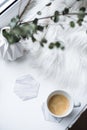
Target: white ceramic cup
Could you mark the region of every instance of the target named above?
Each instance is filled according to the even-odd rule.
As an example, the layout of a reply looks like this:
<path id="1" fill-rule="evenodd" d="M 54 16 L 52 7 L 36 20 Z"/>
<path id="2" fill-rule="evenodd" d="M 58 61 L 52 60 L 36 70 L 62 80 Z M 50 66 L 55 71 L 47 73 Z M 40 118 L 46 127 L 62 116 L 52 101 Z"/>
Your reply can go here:
<path id="1" fill-rule="evenodd" d="M 58 118 L 62 118 L 67 116 L 73 111 L 74 107 L 80 107 L 81 105 L 81 103 L 79 103 L 75 104 L 69 93 L 63 90 L 57 90 L 52 92 L 51 92 L 47 98 L 46 103 L 47 108 L 49 113 L 53 116 Z M 68 109 L 66 113 L 62 115 L 57 115 L 51 112 L 49 109 L 48 105 L 49 101 L 51 98 L 52 97 L 55 95 L 59 95 L 57 94 L 65 96 L 69 101 L 70 104 Z"/>

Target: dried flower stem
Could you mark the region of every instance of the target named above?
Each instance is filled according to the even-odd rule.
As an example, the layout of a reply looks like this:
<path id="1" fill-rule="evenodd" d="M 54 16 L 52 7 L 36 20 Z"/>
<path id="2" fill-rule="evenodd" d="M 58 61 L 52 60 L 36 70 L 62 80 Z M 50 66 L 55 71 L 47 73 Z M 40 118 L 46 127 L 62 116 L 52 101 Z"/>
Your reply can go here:
<path id="1" fill-rule="evenodd" d="M 29 0 L 22 12 L 19 16 L 19 19 L 21 19 L 21 18 L 25 12 L 27 8 L 30 4 L 32 0 Z"/>

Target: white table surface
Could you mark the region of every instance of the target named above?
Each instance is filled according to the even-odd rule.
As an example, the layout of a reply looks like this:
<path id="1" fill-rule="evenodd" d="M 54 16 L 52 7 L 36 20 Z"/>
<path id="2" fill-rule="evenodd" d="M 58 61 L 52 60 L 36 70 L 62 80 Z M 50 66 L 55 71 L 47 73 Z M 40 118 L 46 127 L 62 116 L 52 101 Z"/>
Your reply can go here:
<path id="1" fill-rule="evenodd" d="M 50 83 L 46 81 L 41 78 L 41 74 L 38 75 L 37 72 L 36 72 L 30 67 L 28 58 L 22 59 L 13 63 L 3 61 L 3 59 L 0 59 L 0 130 L 20 130 L 18 129 L 25 130 L 37 130 L 35 129 L 49 130 L 47 129 L 51 130 L 55 129 L 56 130 L 58 129 L 58 127 L 56 123 L 51 123 L 44 120 L 44 117 L 41 108 L 42 103 L 44 102 L 47 96 L 52 90 L 57 89 L 57 88 Z M 40 83 L 40 88 L 39 92 L 38 97 L 27 101 L 23 101 L 16 96 L 13 91 L 14 86 L 14 82 L 17 77 L 25 74 L 33 74 L 31 75 L 35 77 L 36 81 L 37 79 Z"/>
<path id="2" fill-rule="evenodd" d="M 0 130 L 57 130 L 59 129 L 64 130 L 64 129 L 57 127 L 59 126 L 55 123 L 52 123 L 44 120 L 44 117 L 41 108 L 42 103 L 46 100 L 47 97 L 50 92 L 56 89 L 64 89 L 70 92 L 73 97 L 75 100 L 79 100 L 86 103 L 87 102 L 86 89 L 87 91 L 86 81 L 86 77 L 87 75 L 83 73 L 83 81 L 82 79 L 81 85 L 72 87 L 71 83 L 69 81 L 69 84 L 66 83 L 68 77 L 69 79 L 69 72 L 67 78 L 65 78 L 64 84 L 61 83 L 56 80 L 56 82 L 51 79 L 51 81 L 48 77 L 44 76 L 40 70 L 35 68 L 31 68 L 32 64 L 29 59 L 30 59 L 30 55 L 28 54 L 29 55 L 25 56 L 14 62 L 8 62 L 4 61 L 0 56 Z M 24 75 L 26 74 L 31 74 L 36 80 L 40 82 L 40 87 L 38 95 L 38 97 L 27 101 L 23 101 L 17 97 L 13 91 L 14 89 L 14 83 L 17 77 Z M 67 54 L 67 51 L 65 52 L 66 56 L 65 58 L 67 58 L 67 55 L 72 54 L 72 52 L 70 49 Z M 74 58 L 78 55 L 73 55 L 74 57 Z M 86 68 L 85 67 L 84 72 L 86 72 Z M 70 87 L 66 87 L 67 84 L 68 86 L 71 85 Z M 70 68 L 68 72 L 71 71 L 71 68 Z M 63 87 L 61 86 L 65 84 L 65 86 Z M 71 59 L 70 62 L 70 66 L 73 62 L 71 64 Z M 74 63 L 71 67 L 73 68 Z M 85 85 L 83 87 L 82 84 Z M 79 81 L 81 81 L 80 78 Z M 72 80 L 71 80 L 72 82 L 74 81 Z M 82 83 L 83 82 L 86 84 Z"/>

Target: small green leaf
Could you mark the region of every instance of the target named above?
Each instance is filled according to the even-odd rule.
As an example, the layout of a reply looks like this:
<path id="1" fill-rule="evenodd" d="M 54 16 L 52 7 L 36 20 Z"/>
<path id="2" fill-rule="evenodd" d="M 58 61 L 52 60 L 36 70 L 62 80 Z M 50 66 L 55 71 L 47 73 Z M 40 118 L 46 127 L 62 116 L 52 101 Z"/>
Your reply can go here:
<path id="1" fill-rule="evenodd" d="M 37 25 L 38 21 L 38 19 L 36 17 L 33 21 L 33 23 Z"/>
<path id="2" fill-rule="evenodd" d="M 54 20 L 55 24 L 56 23 L 59 21 L 58 17 L 55 17 Z"/>
<path id="3" fill-rule="evenodd" d="M 57 41 L 55 44 L 56 47 L 59 48 L 61 44 L 59 44 L 61 43 Z"/>
<path id="4" fill-rule="evenodd" d="M 72 21 L 71 20 L 70 25 L 73 29 L 75 27 L 75 23 Z"/>
<path id="5" fill-rule="evenodd" d="M 36 42 L 36 40 L 34 36 L 31 37 L 31 38 L 33 42 Z"/>
<path id="6" fill-rule="evenodd" d="M 63 46 L 60 48 L 63 50 L 66 48 Z"/>
<path id="7" fill-rule="evenodd" d="M 19 27 L 21 26 L 15 26 L 15 27 L 11 29 L 11 32 L 12 34 L 18 36 L 16 37 L 20 37 L 22 32 L 21 28 Z"/>
<path id="8" fill-rule="evenodd" d="M 11 21 L 9 25 L 11 26 L 9 27 L 13 27 L 12 28 L 16 26 L 19 21 L 19 16 L 15 16 L 17 17 L 11 19 Z"/>
<path id="9" fill-rule="evenodd" d="M 40 15 L 42 14 L 41 11 L 38 11 L 37 14 Z"/>
<path id="10" fill-rule="evenodd" d="M 54 47 L 54 43 L 50 43 L 49 48 L 49 49 L 53 49 Z"/>
<path id="11" fill-rule="evenodd" d="M 51 3 L 46 4 L 46 6 L 49 6 L 53 3 L 49 2 Z"/>
<path id="12" fill-rule="evenodd" d="M 7 40 L 9 44 L 13 44 L 19 42 L 20 38 L 20 37 L 15 36 L 17 35 L 12 34 L 11 30 L 10 32 L 8 32 L 5 30 L 3 30 L 3 35 Z"/>
<path id="13" fill-rule="evenodd" d="M 54 15 L 57 16 L 59 16 L 59 11 L 55 11 Z"/>
<path id="14" fill-rule="evenodd" d="M 69 8 L 65 8 L 62 13 L 63 13 L 63 15 L 70 13 L 69 12 Z"/>
<path id="15" fill-rule="evenodd" d="M 44 46 L 44 45 L 41 41 L 40 44 L 43 48 Z"/>
<path id="16" fill-rule="evenodd" d="M 44 27 L 40 25 L 38 25 L 37 28 L 37 30 L 42 31 L 43 31 Z"/>
<path id="17" fill-rule="evenodd" d="M 55 23 L 59 21 L 59 12 L 57 11 L 55 11 L 53 20 L 54 20 Z"/>
<path id="18" fill-rule="evenodd" d="M 41 43 L 47 43 L 47 40 L 44 38 L 42 38 Z"/>
<path id="19" fill-rule="evenodd" d="M 77 22 L 80 27 L 82 25 L 82 21 L 84 20 L 79 19 Z"/>
<path id="20" fill-rule="evenodd" d="M 27 24 L 23 24 L 20 28 L 20 32 L 21 30 L 20 35 L 23 39 L 24 39 L 30 36 L 32 36 L 32 34 L 34 30 L 34 29 L 33 25 L 29 24 L 31 25 Z"/>
<path id="21" fill-rule="evenodd" d="M 84 7 L 82 7 L 78 10 L 85 12 L 86 10 L 86 8 Z"/>
<path id="22" fill-rule="evenodd" d="M 78 15 L 78 19 L 79 19 L 83 20 L 85 16 L 85 13 L 81 11 L 80 11 Z"/>
<path id="23" fill-rule="evenodd" d="M 47 43 L 47 40 L 44 38 L 42 38 L 40 42 L 40 44 L 43 48 L 45 46 L 43 45 Z"/>
<path id="24" fill-rule="evenodd" d="M 32 36 L 32 34 L 36 33 L 37 31 L 37 25 L 36 25 L 32 23 L 28 25 L 30 26 L 26 29 L 28 29 L 28 33 Z"/>

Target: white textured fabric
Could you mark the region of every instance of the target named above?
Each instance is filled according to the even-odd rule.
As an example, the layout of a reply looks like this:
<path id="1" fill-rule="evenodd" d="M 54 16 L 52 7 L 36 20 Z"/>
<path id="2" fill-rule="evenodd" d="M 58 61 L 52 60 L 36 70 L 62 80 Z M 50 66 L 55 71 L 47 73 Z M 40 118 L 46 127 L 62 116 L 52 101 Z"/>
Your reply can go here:
<path id="1" fill-rule="evenodd" d="M 26 75 L 22 76 L 16 79 L 14 89 L 15 94 L 21 99 L 24 101 L 26 100 L 30 100 L 29 99 L 37 97 L 39 89 L 40 84 L 30 75 Z"/>
<path id="2" fill-rule="evenodd" d="M 45 47 L 41 49 L 41 48 L 34 51 L 32 51 L 32 48 L 35 47 L 33 43 L 31 50 L 30 48 L 30 50 L 32 62 L 35 66 L 40 72 L 40 73 L 44 74 L 46 78 L 50 79 L 51 77 L 51 80 L 52 82 L 53 80 L 57 87 L 58 85 L 57 89 L 63 89 L 69 91 L 73 97 L 78 99 L 78 97 L 85 102 L 86 102 L 87 96 L 86 92 L 87 90 L 87 78 L 86 80 L 87 74 L 87 39 L 86 28 L 87 26 L 85 22 L 80 28 L 77 24 L 75 27 L 76 28 L 70 28 L 69 23 L 69 21 L 72 21 L 72 18 L 68 18 L 63 16 L 60 18 L 60 22 L 55 24 L 52 21 L 48 20 L 43 20 L 39 22 L 44 23 L 49 23 L 49 27 L 47 32 L 46 33 L 46 37 L 48 41 L 48 43 Z M 61 10 L 68 4 L 69 4 L 69 7 L 72 2 L 68 1 L 69 3 L 65 0 L 53 0 L 55 1 L 50 0 L 52 1 L 52 3 L 51 7 L 44 7 L 42 10 L 42 16 L 38 16 L 41 17 L 45 15 L 45 16 L 52 15 L 55 10 L 63 11 Z M 65 46 L 65 50 L 63 51 L 59 49 L 54 48 L 56 49 L 50 50 L 48 47 L 49 43 L 53 41 L 57 41 L 57 40 L 61 41 L 61 43 Z M 73 7 L 70 11 L 73 12 L 74 10 L 74 12 L 78 10 L 78 7 L 86 6 L 87 8 L 87 0 L 82 0 L 82 1 L 75 3 Z M 30 17 L 34 18 L 34 14 L 33 16 L 31 15 L 34 11 L 34 9 L 32 9 L 29 13 L 27 17 L 26 15 L 25 21 L 31 18 Z M 62 28 L 60 24 L 64 25 L 63 26 Z M 39 8 L 36 9 L 39 10 Z M 85 18 L 86 20 L 87 18 L 87 17 Z M 75 18 L 74 21 L 76 18 L 75 16 Z M 84 98 L 83 96 L 84 94 Z"/>

